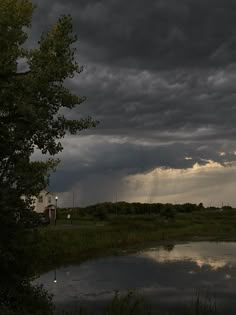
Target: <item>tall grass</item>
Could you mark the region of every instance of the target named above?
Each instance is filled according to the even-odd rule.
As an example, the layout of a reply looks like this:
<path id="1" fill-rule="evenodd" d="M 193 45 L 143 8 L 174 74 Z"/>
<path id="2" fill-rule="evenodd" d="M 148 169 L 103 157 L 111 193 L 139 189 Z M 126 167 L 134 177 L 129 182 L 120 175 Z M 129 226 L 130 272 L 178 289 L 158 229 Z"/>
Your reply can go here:
<path id="1" fill-rule="evenodd" d="M 198 292 L 191 305 L 187 305 L 183 311 L 171 313 L 163 312 L 156 310 L 150 310 L 145 302 L 142 297 L 137 295 L 131 290 L 128 294 L 122 295 L 117 292 L 111 302 L 100 311 L 94 312 L 90 312 L 86 309 L 82 308 L 76 311 L 69 312 L 65 311 L 58 313 L 53 313 L 50 315 L 221 315 L 217 312 L 216 303 L 214 299 L 209 293 L 202 293 Z M 21 314 L 12 313 L 4 312 L 0 312 L 0 315 L 23 315 Z M 37 312 L 31 315 L 48 315 L 50 314 L 41 313 L 36 311 Z"/>
<path id="2" fill-rule="evenodd" d="M 171 313 L 166 313 L 156 310 L 149 310 L 143 299 L 139 296 L 136 296 L 133 292 L 129 292 L 127 295 L 123 296 L 117 293 L 111 302 L 107 306 L 104 310 L 97 313 L 90 313 L 86 310 L 82 309 L 76 312 L 64 312 L 56 315 L 220 315 L 217 311 L 216 305 L 215 301 L 210 294 L 206 293 L 202 293 L 198 292 L 191 305 L 185 307 L 185 310 L 177 312 Z"/>
<path id="3" fill-rule="evenodd" d="M 142 300 L 141 297 L 136 296 L 133 292 L 129 292 L 126 296 L 122 297 L 117 293 L 112 301 L 106 308 L 104 315 L 138 315 L 149 314 L 149 312 L 145 311 L 145 308 Z"/>
<path id="4" fill-rule="evenodd" d="M 214 315 L 218 314 L 216 304 L 216 300 L 213 298 L 211 293 L 207 291 L 202 293 L 201 292 L 197 292 L 196 296 L 192 304 L 188 310 L 186 311 L 186 315 Z"/>

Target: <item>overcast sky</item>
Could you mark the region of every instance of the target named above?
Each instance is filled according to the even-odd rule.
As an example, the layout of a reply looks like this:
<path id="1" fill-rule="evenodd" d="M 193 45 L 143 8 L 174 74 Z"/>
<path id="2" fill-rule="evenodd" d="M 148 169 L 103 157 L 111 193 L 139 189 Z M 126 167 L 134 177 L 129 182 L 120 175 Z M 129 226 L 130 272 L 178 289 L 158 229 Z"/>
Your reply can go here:
<path id="1" fill-rule="evenodd" d="M 75 205 L 85 205 L 103 201 L 114 201 L 119 200 L 149 202 L 197 203 L 202 202 L 206 205 L 221 205 L 222 202 L 236 206 L 236 45 L 236 1 L 232 0 L 105 0 L 38 0 L 30 36 L 30 44 L 34 45 L 42 31 L 44 31 L 63 14 L 69 13 L 73 16 L 74 29 L 78 36 L 77 57 L 79 64 L 84 66 L 84 72 L 68 82 L 72 91 L 87 97 L 87 101 L 67 116 L 76 117 L 91 115 L 101 123 L 97 128 L 82 132 L 77 136 L 68 136 L 63 140 L 64 150 L 59 156 L 61 163 L 51 180 L 51 190 L 64 193 L 59 194 L 61 205 L 72 205 L 72 192 L 74 191 Z"/>

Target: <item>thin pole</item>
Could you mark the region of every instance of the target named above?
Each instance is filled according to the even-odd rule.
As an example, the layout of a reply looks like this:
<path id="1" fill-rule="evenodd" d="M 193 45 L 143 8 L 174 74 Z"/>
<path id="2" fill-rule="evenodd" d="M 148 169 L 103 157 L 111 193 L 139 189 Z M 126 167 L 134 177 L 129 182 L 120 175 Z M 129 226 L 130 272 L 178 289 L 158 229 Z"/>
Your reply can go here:
<path id="1" fill-rule="evenodd" d="M 56 198 L 56 202 L 55 215 L 55 222 L 54 222 L 56 226 L 57 213 L 57 200 Z"/>
<path id="2" fill-rule="evenodd" d="M 118 215 L 118 211 L 117 202 L 117 191 L 116 193 L 116 215 Z"/>

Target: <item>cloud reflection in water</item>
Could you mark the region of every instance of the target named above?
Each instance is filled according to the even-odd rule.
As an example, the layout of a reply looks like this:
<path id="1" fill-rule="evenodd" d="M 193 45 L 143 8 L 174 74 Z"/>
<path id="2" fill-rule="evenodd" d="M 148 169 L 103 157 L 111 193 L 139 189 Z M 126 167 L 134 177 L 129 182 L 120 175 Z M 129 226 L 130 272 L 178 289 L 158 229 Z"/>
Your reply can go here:
<path id="1" fill-rule="evenodd" d="M 215 243 L 201 242 L 175 245 L 173 249 L 155 248 L 144 250 L 136 254 L 128 255 L 120 257 L 108 257 L 86 262 L 78 266 L 71 266 L 57 270 L 57 284 L 53 283 L 53 272 L 42 275 L 37 281 L 43 284 L 50 292 L 54 294 L 54 303 L 59 309 L 66 307 L 74 308 L 79 305 L 90 305 L 98 307 L 108 301 L 114 294 L 115 290 L 122 292 L 126 292 L 130 289 L 135 289 L 144 296 L 151 305 L 157 304 L 162 309 L 168 309 L 175 308 L 179 305 L 189 303 L 193 300 L 196 290 L 209 290 L 216 297 L 218 306 L 227 309 L 227 314 L 236 314 L 236 301 L 235 297 L 236 293 L 235 287 L 236 283 L 236 243 Z"/>

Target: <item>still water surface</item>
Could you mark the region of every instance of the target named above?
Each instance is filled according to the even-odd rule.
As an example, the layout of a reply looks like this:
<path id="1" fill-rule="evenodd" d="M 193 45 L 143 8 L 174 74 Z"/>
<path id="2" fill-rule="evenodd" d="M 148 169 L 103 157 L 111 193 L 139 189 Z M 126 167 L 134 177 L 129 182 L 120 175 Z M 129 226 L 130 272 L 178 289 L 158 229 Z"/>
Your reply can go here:
<path id="1" fill-rule="evenodd" d="M 126 254 L 123 256 L 102 258 L 85 262 L 77 266 L 68 266 L 42 275 L 36 282 L 42 284 L 49 292 L 53 294 L 53 300 L 57 309 L 74 309 L 83 306 L 87 306 L 91 309 L 97 308 L 103 305 L 113 297 L 116 290 L 124 293 L 131 289 L 134 289 L 143 296 L 150 306 L 168 310 L 175 309 L 184 305 L 191 303 L 197 291 L 210 291 L 216 300 L 218 309 L 222 310 L 224 314 L 236 314 L 236 243 L 230 243 L 222 242 L 218 243 L 206 242 L 198 242 L 146 249 L 133 254 Z"/>

